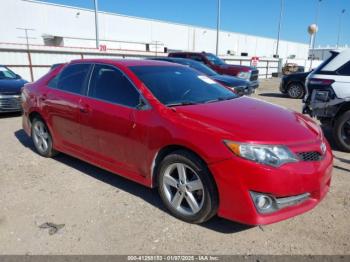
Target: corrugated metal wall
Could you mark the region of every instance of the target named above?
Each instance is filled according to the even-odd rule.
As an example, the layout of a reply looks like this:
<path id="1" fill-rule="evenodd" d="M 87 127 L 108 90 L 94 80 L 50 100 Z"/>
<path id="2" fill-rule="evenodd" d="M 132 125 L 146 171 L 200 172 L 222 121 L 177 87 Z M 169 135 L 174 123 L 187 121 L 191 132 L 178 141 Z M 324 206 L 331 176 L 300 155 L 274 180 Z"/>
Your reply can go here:
<path id="1" fill-rule="evenodd" d="M 1 0 L 0 16 L 7 26 L 0 26 L 0 42 L 17 43 L 25 43 L 25 39 L 19 39 L 18 36 L 24 36 L 24 32 L 15 28 L 22 27 L 36 29 L 29 32 L 30 36 L 36 38 L 29 41 L 33 44 L 44 44 L 43 35 L 59 36 L 63 38 L 64 46 L 87 47 L 95 47 L 95 41 L 94 12 L 91 10 L 26 0 Z M 162 47 L 178 50 L 215 52 L 216 46 L 216 31 L 213 29 L 140 18 L 108 13 L 99 12 L 99 21 L 100 43 L 106 45 L 110 49 L 124 49 L 145 51 L 145 44 L 159 41 Z M 232 32 L 220 31 L 220 39 L 219 54 L 224 55 L 230 50 L 238 56 L 243 52 L 247 53 L 251 56 L 272 57 L 276 48 L 276 39 L 243 34 Z M 285 58 L 291 55 L 301 59 L 307 59 L 308 53 L 308 44 L 280 40 L 280 57 Z M 149 47 L 154 49 L 154 44 Z"/>
<path id="2" fill-rule="evenodd" d="M 33 80 L 36 80 L 48 72 L 49 69 L 52 64 L 61 63 L 65 63 L 75 59 L 101 58 L 124 59 L 122 58 L 133 59 L 139 59 L 147 57 L 162 56 L 168 56 L 164 53 L 147 52 L 127 51 L 114 51 L 100 52 L 96 50 L 76 49 L 58 48 L 40 47 L 34 46 L 29 52 L 25 49 L 20 49 L 17 45 L 16 48 L 11 48 L 11 46 L 3 47 L 2 48 L 0 43 L 0 60 L 2 64 L 7 66 L 27 80 L 31 81 L 33 76 Z M 264 78 L 271 77 L 272 73 L 277 72 L 279 60 L 270 58 L 271 59 L 265 58 L 260 60 L 257 66 L 260 72 L 260 78 Z M 250 57 L 238 57 L 224 56 L 223 58 L 228 64 L 250 65 Z"/>

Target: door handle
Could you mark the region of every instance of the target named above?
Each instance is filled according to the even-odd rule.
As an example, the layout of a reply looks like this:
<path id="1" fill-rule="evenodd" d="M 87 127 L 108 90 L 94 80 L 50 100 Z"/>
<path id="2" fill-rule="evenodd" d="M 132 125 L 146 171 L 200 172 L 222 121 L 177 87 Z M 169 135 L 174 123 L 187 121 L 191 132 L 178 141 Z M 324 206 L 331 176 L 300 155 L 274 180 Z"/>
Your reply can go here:
<path id="1" fill-rule="evenodd" d="M 81 106 L 79 109 L 81 113 L 89 113 L 90 109 L 89 111 L 89 106 L 85 105 L 86 106 Z"/>

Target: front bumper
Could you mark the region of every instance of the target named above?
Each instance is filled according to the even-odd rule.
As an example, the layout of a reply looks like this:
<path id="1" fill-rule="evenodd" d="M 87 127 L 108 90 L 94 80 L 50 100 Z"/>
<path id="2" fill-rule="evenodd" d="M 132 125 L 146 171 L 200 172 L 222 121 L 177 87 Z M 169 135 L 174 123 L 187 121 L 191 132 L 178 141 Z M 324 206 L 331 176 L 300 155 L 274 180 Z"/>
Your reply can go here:
<path id="1" fill-rule="evenodd" d="M 243 88 L 244 87 L 240 88 L 238 95 L 239 94 L 240 96 L 244 95 L 248 95 L 248 96 L 255 93 L 257 88 L 258 88 L 259 84 L 259 82 L 257 81 L 249 81 L 249 84 Z"/>
<path id="2" fill-rule="evenodd" d="M 249 83 L 248 88 L 254 90 L 255 92 L 255 88 L 256 90 L 259 86 L 259 81 L 257 80 L 255 81 L 249 81 Z"/>
<path id="3" fill-rule="evenodd" d="M 313 208 L 324 198 L 330 187 L 333 157 L 328 145 L 328 150 L 321 161 L 309 162 L 300 161 L 300 162 L 286 164 L 278 168 L 271 167 L 259 164 L 233 156 L 232 159 L 223 161 L 209 166 L 212 173 L 217 184 L 219 192 L 219 203 L 218 215 L 233 221 L 253 225 L 269 224 L 289 218 L 305 212 Z M 293 197 L 305 194 L 309 194 L 307 199 L 293 205 L 289 205 L 279 209 L 274 212 L 265 214 L 258 211 L 252 199 L 251 192 L 257 192 L 267 194 L 283 200 L 289 197 Z"/>
<path id="4" fill-rule="evenodd" d="M 21 100 L 21 95 L 19 94 L 0 94 L 0 113 L 13 112 L 18 112 L 22 111 Z"/>
<path id="5" fill-rule="evenodd" d="M 244 87 L 240 87 L 235 90 L 236 93 L 240 96 L 246 95 L 248 96 L 254 93 L 255 93 L 255 88 L 249 87 L 251 86 L 248 86 Z"/>
<path id="6" fill-rule="evenodd" d="M 282 94 L 286 94 L 287 93 L 286 86 L 286 80 L 283 78 L 282 77 L 279 87 L 279 89 Z"/>

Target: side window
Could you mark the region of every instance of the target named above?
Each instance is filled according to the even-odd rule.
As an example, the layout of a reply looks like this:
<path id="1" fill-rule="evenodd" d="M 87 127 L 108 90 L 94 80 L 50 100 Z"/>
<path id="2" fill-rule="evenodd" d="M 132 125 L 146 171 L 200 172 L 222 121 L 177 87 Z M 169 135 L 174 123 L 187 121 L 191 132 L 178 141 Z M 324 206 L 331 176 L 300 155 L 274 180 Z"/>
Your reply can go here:
<path id="1" fill-rule="evenodd" d="M 56 84 L 55 82 L 55 78 L 50 81 L 49 85 L 50 87 L 50 83 L 53 84 L 53 87 L 62 90 L 78 94 L 82 94 L 83 92 L 89 70 L 91 66 L 90 64 L 71 64 L 73 65 L 69 65 L 65 68 L 63 70 L 59 75 Z"/>
<path id="2" fill-rule="evenodd" d="M 113 103 L 119 104 L 131 107 L 136 107 L 139 103 L 139 98 L 140 96 L 138 92 L 128 79 L 118 70 L 112 66 L 104 65 L 95 65 L 90 84 L 89 92 L 89 96 L 95 98 L 99 99 Z"/>
<path id="3" fill-rule="evenodd" d="M 337 71 L 339 75 L 341 75 L 350 76 L 350 61 L 348 62 Z"/>

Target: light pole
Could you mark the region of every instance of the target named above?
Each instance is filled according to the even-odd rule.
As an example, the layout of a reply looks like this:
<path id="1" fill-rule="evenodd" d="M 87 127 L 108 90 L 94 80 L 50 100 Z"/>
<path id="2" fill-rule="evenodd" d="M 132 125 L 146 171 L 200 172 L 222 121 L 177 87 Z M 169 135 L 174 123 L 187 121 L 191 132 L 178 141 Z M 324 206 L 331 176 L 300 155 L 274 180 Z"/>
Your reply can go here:
<path id="1" fill-rule="evenodd" d="M 35 29 L 27 28 L 16 28 L 17 30 L 21 30 L 25 32 L 25 36 L 24 37 L 20 37 L 18 38 L 22 38 L 26 39 L 26 45 L 28 51 L 29 49 L 29 39 L 36 39 L 33 37 L 29 37 L 28 32 L 29 31 L 35 31 Z"/>
<path id="2" fill-rule="evenodd" d="M 279 50 L 280 34 L 282 24 L 283 12 L 284 4 L 284 0 L 281 0 L 280 15 L 279 21 L 278 32 L 277 43 L 275 56 L 278 57 L 279 57 Z"/>
<path id="3" fill-rule="evenodd" d="M 24 38 L 26 39 L 26 45 L 28 60 L 30 75 L 32 83 L 34 80 L 34 75 L 32 61 L 31 56 L 29 43 L 29 39 L 35 39 L 35 37 L 29 37 L 28 32 L 29 31 L 35 31 L 35 29 L 27 28 L 16 28 L 17 30 L 21 30 L 25 32 L 25 36 L 23 37 L 22 36 L 18 38 Z"/>
<path id="4" fill-rule="evenodd" d="M 319 28 L 318 23 L 319 14 L 320 4 L 322 1 L 323 0 L 318 0 L 317 6 L 316 8 L 315 23 L 317 27 L 318 28 Z M 317 30 L 314 35 L 313 40 L 312 48 L 314 51 L 316 40 Z"/>
<path id="5" fill-rule="evenodd" d="M 221 0 L 217 0 L 217 28 L 216 45 L 216 55 L 218 55 L 219 49 L 219 40 L 220 24 L 221 8 Z"/>
<path id="6" fill-rule="evenodd" d="M 98 20 L 98 0 L 94 0 L 95 14 L 95 25 L 96 41 L 96 47 L 98 50 L 99 46 L 99 35 Z"/>
<path id="7" fill-rule="evenodd" d="M 339 45 L 341 31 L 342 19 L 342 17 L 346 10 L 344 9 L 342 9 L 339 19 L 338 34 L 337 40 L 337 44 L 336 46 L 338 49 Z"/>

